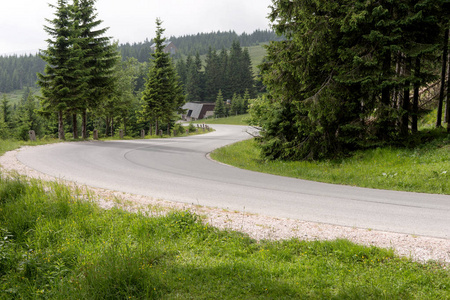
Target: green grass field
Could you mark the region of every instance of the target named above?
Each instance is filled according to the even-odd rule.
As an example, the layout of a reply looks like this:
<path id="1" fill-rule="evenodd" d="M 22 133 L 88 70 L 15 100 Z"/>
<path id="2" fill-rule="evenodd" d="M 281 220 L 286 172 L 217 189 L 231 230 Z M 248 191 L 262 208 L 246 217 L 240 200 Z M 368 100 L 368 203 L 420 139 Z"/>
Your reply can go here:
<path id="1" fill-rule="evenodd" d="M 418 147 L 410 149 L 388 147 L 356 152 L 349 157 L 340 160 L 306 161 L 289 162 L 283 161 L 266 161 L 261 159 L 259 148 L 254 140 L 250 140 L 238 143 L 219 149 L 212 153 L 211 157 L 221 162 L 241 168 L 261 172 L 316 181 L 364 187 L 415 192 L 450 194 L 450 139 L 442 138 Z"/>
<path id="2" fill-rule="evenodd" d="M 164 216 L 152 217 L 149 212 L 129 213 L 119 209 L 102 210 L 89 198 L 58 184 L 45 185 L 37 181 L 29 183 L 17 178 L 10 179 L 0 175 L 0 299 L 450 299 L 450 271 L 435 263 L 422 264 L 396 257 L 392 251 L 360 246 L 341 240 L 329 242 L 305 242 L 294 240 L 276 242 L 264 241 L 258 242 L 241 233 L 218 230 L 202 222 L 201 217 L 182 211 L 172 212 Z"/>
<path id="3" fill-rule="evenodd" d="M 215 119 L 214 118 L 199 120 L 192 123 L 196 124 L 216 124 L 235 125 L 246 125 L 245 120 L 247 117 L 248 119 L 248 114 L 244 115 L 241 115 Z"/>

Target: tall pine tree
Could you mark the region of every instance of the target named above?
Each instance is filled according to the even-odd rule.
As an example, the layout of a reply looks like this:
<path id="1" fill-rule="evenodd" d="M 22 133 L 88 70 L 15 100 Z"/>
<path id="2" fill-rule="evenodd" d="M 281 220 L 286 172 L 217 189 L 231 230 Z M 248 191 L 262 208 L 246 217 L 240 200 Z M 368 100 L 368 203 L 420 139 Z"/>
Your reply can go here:
<path id="1" fill-rule="evenodd" d="M 117 79 L 114 75 L 114 69 L 120 56 L 117 50 L 117 45 L 112 44 L 109 37 L 104 36 L 108 28 L 97 29 L 103 21 L 97 19 L 95 4 L 96 0 L 74 0 L 74 22 L 78 40 L 78 46 L 83 53 L 82 62 L 82 69 L 86 80 L 78 107 L 82 115 L 82 137 L 87 139 L 87 111 L 90 110 L 102 109 L 102 105 L 109 98 L 113 97 L 114 86 L 117 86 Z"/>
<path id="2" fill-rule="evenodd" d="M 169 53 L 164 53 L 164 41 L 167 40 L 161 36 L 165 30 L 161 27 L 162 21 L 157 18 L 156 23 L 157 27 L 156 34 L 154 41 L 156 45 L 155 51 L 152 55 L 152 59 L 145 88 L 142 97 L 143 105 L 141 111 L 144 117 L 151 122 L 155 122 L 156 131 L 158 132 L 160 120 L 169 123 L 174 113 L 180 109 L 184 102 L 184 98 L 183 91 Z"/>
<path id="3" fill-rule="evenodd" d="M 42 51 L 41 57 L 47 64 L 45 68 L 45 74 L 38 74 L 38 83 L 41 87 L 42 97 L 40 97 L 43 112 L 47 115 L 58 114 L 58 135 L 59 139 L 65 139 L 64 126 L 63 122 L 65 113 L 72 108 L 77 106 L 76 103 L 79 97 L 83 92 L 82 88 L 85 81 L 80 60 L 82 53 L 77 44 L 77 37 L 73 26 L 72 11 L 72 7 L 68 5 L 67 0 L 58 0 L 58 5 L 49 5 L 56 10 L 55 18 L 51 20 L 46 20 L 51 24 L 43 28 L 52 37 L 47 40 L 48 48 Z"/>

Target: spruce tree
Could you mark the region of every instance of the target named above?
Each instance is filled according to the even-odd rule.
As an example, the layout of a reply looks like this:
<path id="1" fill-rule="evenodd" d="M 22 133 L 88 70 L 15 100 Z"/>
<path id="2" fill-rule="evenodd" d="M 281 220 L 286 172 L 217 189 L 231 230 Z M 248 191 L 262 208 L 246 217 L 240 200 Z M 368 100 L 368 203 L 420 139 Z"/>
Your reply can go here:
<path id="1" fill-rule="evenodd" d="M 187 76 L 185 89 L 186 91 L 186 100 L 190 102 L 198 102 L 203 100 L 204 77 L 202 71 L 201 73 L 202 67 L 202 62 L 199 53 L 197 52 L 195 59 L 192 63 L 189 63 L 189 67 L 187 70 Z"/>
<path id="2" fill-rule="evenodd" d="M 82 112 L 82 138 L 87 138 L 87 111 L 90 110 L 102 109 L 102 105 L 107 101 L 107 99 L 113 97 L 114 88 L 117 84 L 117 78 L 113 76 L 115 67 L 120 56 L 117 50 L 117 45 L 112 44 L 109 37 L 104 36 L 108 28 L 97 29 L 103 21 L 97 19 L 95 4 L 96 0 L 74 0 L 73 10 L 74 12 L 74 23 L 77 35 L 79 48 L 82 53 L 81 70 L 85 79 L 78 107 L 78 111 Z"/>
<path id="3" fill-rule="evenodd" d="M 220 118 L 225 117 L 226 113 L 223 96 L 221 90 L 218 91 L 220 92 L 218 92 L 215 104 L 214 113 L 214 117 L 216 118 Z"/>
<path id="4" fill-rule="evenodd" d="M 158 18 L 156 21 L 157 28 L 155 41 L 156 47 L 155 51 L 152 55 L 153 60 L 151 61 L 145 89 L 142 95 L 142 99 L 143 103 L 141 111 L 142 115 L 151 122 L 155 122 L 157 131 L 159 130 L 159 121 L 165 121 L 169 123 L 174 113 L 180 110 L 185 100 L 178 76 L 169 54 L 164 52 L 164 46 L 163 44 L 166 39 L 161 36 L 165 30 L 161 27 L 162 21 Z"/>
<path id="5" fill-rule="evenodd" d="M 76 103 L 80 94 L 83 94 L 83 84 L 85 80 L 83 73 L 83 68 L 80 67 L 80 60 L 82 53 L 77 43 L 77 36 L 73 26 L 72 11 L 72 7 L 68 5 L 67 0 L 58 0 L 58 5 L 49 5 L 56 10 L 54 19 L 48 21 L 52 27 L 46 25 L 43 29 L 52 37 L 47 40 L 48 46 L 46 50 L 41 51 L 41 57 L 47 64 L 45 68 L 44 74 L 38 73 L 38 83 L 41 87 L 42 97 L 40 97 L 42 109 L 43 113 L 49 116 L 53 114 L 58 114 L 58 135 L 59 139 L 65 139 L 63 119 L 65 114 L 74 107 L 77 107 Z"/>
<path id="6" fill-rule="evenodd" d="M 205 101 L 214 102 L 216 98 L 218 92 L 221 87 L 222 80 L 223 74 L 221 74 L 221 66 L 220 59 L 218 55 L 216 50 L 214 50 L 210 47 L 206 58 L 205 73 L 205 92 L 204 90 L 205 97 Z"/>
<path id="7" fill-rule="evenodd" d="M 2 113 L 2 117 L 3 121 L 5 124 L 9 124 L 10 120 L 11 113 L 10 108 L 11 106 L 7 97 L 5 96 L 7 95 L 3 95 L 2 102 L 1 100 L 0 106 L 0 110 Z"/>
<path id="8" fill-rule="evenodd" d="M 241 79 L 242 85 L 238 93 L 242 95 L 246 93 L 246 92 L 249 93 L 249 96 L 254 97 L 255 95 L 255 86 L 254 75 L 252 67 L 252 63 L 248 48 L 245 48 L 243 51 L 240 65 L 241 69 Z"/>

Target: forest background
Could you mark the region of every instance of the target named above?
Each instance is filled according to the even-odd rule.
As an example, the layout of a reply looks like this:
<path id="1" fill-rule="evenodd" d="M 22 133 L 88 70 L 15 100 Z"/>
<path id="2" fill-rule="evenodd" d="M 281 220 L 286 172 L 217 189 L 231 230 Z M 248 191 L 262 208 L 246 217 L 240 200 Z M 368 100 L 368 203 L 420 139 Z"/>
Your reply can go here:
<path id="1" fill-rule="evenodd" d="M 273 41 L 284 40 L 272 31 L 264 30 L 257 30 L 250 34 L 245 33 L 238 35 L 235 31 L 203 33 L 167 38 L 165 42 L 172 42 L 176 47 L 176 51 L 171 57 L 175 65 L 186 95 L 186 101 L 202 101 L 215 102 L 219 91 L 223 92 L 225 99 L 231 99 L 239 94 L 241 102 L 247 91 L 246 98 L 253 97 L 265 89 L 258 79 L 257 65 L 262 62 L 265 52 L 263 45 Z M 0 56 L 0 117 L 0 138 L 12 137 L 27 140 L 29 130 L 34 130 L 38 137 L 57 137 L 57 123 L 55 119 L 47 119 L 40 113 L 41 105 L 36 96 L 40 96 L 36 74 L 43 72 L 46 64 L 38 54 L 22 55 Z M 148 130 L 148 124 L 139 118 L 138 112 L 140 108 L 141 95 L 144 89 L 152 53 L 151 47 L 154 43 L 153 39 L 137 43 L 116 45 L 121 56 L 120 65 L 116 66 L 115 71 L 119 79 L 121 95 L 114 101 L 107 101 L 103 109 L 96 112 L 96 117 L 90 120 L 87 131 L 92 132 L 95 128 L 99 129 L 100 136 L 111 136 L 121 129 L 126 130 L 127 135 L 137 137 L 143 128 Z M 69 132 L 73 126 L 73 118 L 66 115 L 65 132 Z M 227 114 L 235 113 L 229 104 Z M 247 111 L 240 109 L 239 113 Z"/>

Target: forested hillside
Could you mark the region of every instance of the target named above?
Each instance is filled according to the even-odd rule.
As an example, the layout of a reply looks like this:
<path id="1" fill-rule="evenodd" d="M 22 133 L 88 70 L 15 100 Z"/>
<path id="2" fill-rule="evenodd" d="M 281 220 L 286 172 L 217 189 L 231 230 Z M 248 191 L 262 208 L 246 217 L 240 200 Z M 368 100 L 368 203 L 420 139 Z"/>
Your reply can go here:
<path id="1" fill-rule="evenodd" d="M 177 48 L 177 53 L 174 58 L 177 59 L 198 53 L 203 56 L 208 53 L 209 48 L 219 50 L 226 49 L 230 49 L 234 41 L 238 41 L 242 47 L 248 47 L 271 41 L 277 41 L 282 39 L 273 32 L 265 30 L 257 30 L 251 34 L 244 33 L 240 35 L 233 31 L 224 32 L 201 33 L 193 35 L 188 35 L 180 37 L 171 37 L 167 39 L 174 43 Z M 37 79 L 36 73 L 42 73 L 46 63 L 40 58 L 38 54 L 21 56 L 0 56 L 0 93 L 7 93 L 27 87 L 35 87 Z M 128 58 L 135 58 L 140 62 L 148 62 L 150 58 L 150 47 L 153 42 L 147 39 L 146 41 L 132 44 L 123 44 L 118 47 L 124 61 Z"/>
<path id="2" fill-rule="evenodd" d="M 173 36 L 167 39 L 175 44 L 177 48 L 177 52 L 174 58 L 176 59 L 184 56 L 195 55 L 198 53 L 201 55 L 207 54 L 210 48 L 217 50 L 230 49 L 234 41 L 238 41 L 242 47 L 248 47 L 271 41 L 279 41 L 285 39 L 278 36 L 272 31 L 264 30 L 257 30 L 250 34 L 243 33 L 242 36 L 233 31 L 223 32 L 200 33 L 195 35 L 188 35 L 180 37 L 175 37 Z M 153 42 L 148 40 L 144 41 L 144 42 L 132 44 L 125 44 L 118 47 L 124 60 L 129 57 L 134 57 L 140 62 L 145 62 L 149 60 L 150 56 L 149 49 Z"/>
<path id="3" fill-rule="evenodd" d="M 36 74 L 38 72 L 43 72 L 46 63 L 37 55 L 15 56 L 6 57 L 0 56 L 0 92 L 7 93 L 15 90 L 19 90 L 25 87 L 34 87 L 37 79 Z"/>

